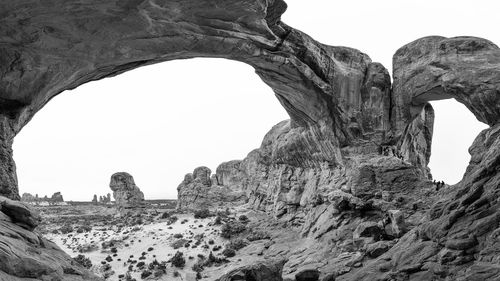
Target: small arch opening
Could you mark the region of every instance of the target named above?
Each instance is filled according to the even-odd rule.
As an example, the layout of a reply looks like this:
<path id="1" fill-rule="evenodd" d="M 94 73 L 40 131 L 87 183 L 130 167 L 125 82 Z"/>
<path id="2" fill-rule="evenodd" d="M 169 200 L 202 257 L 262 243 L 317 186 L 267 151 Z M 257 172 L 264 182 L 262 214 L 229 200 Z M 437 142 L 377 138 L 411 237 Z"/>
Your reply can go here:
<path id="1" fill-rule="evenodd" d="M 435 114 L 432 145 L 429 166 L 434 179 L 438 181 L 443 181 L 447 184 L 457 184 L 462 178 L 470 159 L 470 155 L 467 150 L 480 132 L 489 126 L 477 120 L 475 116 L 462 104 L 453 99 L 442 100 L 431 101 Z"/>

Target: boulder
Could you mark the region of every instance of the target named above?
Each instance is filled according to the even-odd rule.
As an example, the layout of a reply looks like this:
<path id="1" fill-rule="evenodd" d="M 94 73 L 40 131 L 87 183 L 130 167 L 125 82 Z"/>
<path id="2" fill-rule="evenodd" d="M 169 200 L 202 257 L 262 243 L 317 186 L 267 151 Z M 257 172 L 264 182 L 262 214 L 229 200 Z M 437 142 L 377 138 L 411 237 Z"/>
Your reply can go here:
<path id="1" fill-rule="evenodd" d="M 111 177 L 110 187 L 113 192 L 113 196 L 115 200 L 115 203 L 118 208 L 133 208 L 138 207 L 142 205 L 144 200 L 144 195 L 142 191 L 137 187 L 133 178 L 131 175 L 125 172 L 114 173 Z"/>
<path id="2" fill-rule="evenodd" d="M 255 263 L 251 265 L 244 266 L 230 271 L 219 278 L 215 281 L 281 281 L 284 279 L 281 277 L 284 261 L 274 261 L 264 261 Z"/>
<path id="3" fill-rule="evenodd" d="M 0 196 L 0 207 L 1 205 L 0 211 L 4 214 L 11 218 L 13 222 L 29 230 L 33 230 L 41 221 L 41 216 L 27 204 L 17 201 L 12 200 L 2 196 Z"/>
<path id="4" fill-rule="evenodd" d="M 381 236 L 384 234 L 384 230 L 380 227 L 380 225 L 375 222 L 371 222 L 367 221 L 369 222 L 364 222 L 359 224 L 356 228 L 353 233 L 353 238 L 364 238 L 362 237 L 372 238 L 376 241 L 380 240 Z"/>

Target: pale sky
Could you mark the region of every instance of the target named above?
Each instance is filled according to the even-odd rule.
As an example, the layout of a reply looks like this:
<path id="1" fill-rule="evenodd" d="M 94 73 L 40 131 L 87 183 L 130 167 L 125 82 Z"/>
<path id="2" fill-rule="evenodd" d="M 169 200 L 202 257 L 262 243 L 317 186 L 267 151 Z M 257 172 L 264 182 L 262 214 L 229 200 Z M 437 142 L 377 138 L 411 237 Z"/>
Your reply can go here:
<path id="1" fill-rule="evenodd" d="M 17 165 L 20 193 L 28 192 L 42 196 L 61 191 L 66 200 L 91 200 L 94 194 L 102 195 L 110 192 L 109 179 L 114 172 L 125 171 L 131 173 L 147 199 L 176 198 L 176 189 L 186 173 L 201 165 L 207 166 L 214 171 L 218 164 L 225 161 L 244 158 L 250 151 L 260 146 L 264 134 L 275 124 L 289 117 L 268 88 L 248 65 L 221 59 L 192 59 L 164 63 L 140 68 L 112 78 L 89 83 L 57 96 L 37 114 L 15 139 L 14 155 Z M 363 51 L 375 61 L 381 62 L 391 71 L 392 56 L 399 47 L 423 36 L 440 35 L 449 37 L 466 35 L 482 37 L 500 44 L 500 34 L 497 29 L 500 23 L 498 0 L 459 1 L 455 0 L 398 0 L 384 1 L 362 0 L 337 1 L 325 0 L 318 1 L 288 0 L 288 10 L 282 18 L 285 23 L 307 33 L 324 44 L 349 46 Z M 452 184 L 460 180 L 470 159 L 467 150 L 475 137 L 486 125 L 481 123 L 461 104 L 453 100 L 432 103 L 436 112 L 431 168 L 435 178 Z"/>

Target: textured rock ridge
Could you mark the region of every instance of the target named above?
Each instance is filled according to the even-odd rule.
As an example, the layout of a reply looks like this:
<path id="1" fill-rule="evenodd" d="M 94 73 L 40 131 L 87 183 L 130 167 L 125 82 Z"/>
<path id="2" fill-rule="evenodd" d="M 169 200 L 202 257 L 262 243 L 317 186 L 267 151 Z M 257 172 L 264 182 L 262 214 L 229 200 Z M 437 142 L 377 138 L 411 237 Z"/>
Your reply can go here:
<path id="1" fill-rule="evenodd" d="M 86 270 L 73 263 L 69 256 L 60 249 L 52 242 L 47 240 L 37 233 L 33 231 L 40 221 L 40 216 L 26 204 L 0 196 L 0 280 L 18 281 L 25 280 L 67 280 L 71 281 L 82 280 L 100 280 L 94 277 Z"/>
<path id="2" fill-rule="evenodd" d="M 28 193 L 23 193 L 21 197 L 21 201 L 24 202 L 32 204 L 48 204 L 50 205 L 55 204 L 59 204 L 64 203 L 64 199 L 62 194 L 60 193 L 62 192 L 55 192 L 50 198 L 45 195 L 44 197 L 40 198 L 37 193 L 34 197 L 32 194 Z"/>
<path id="3" fill-rule="evenodd" d="M 242 178 L 236 177 L 235 182 L 231 181 L 232 178 L 231 173 L 234 171 L 224 167 L 228 164 L 222 164 L 217 168 L 218 174 L 212 175 L 210 169 L 206 167 L 198 167 L 193 172 L 186 175 L 184 179 L 178 187 L 178 199 L 177 208 L 183 210 L 197 210 L 210 208 L 214 208 L 225 203 L 229 203 L 238 204 L 245 203 L 246 197 L 245 193 L 236 185 L 231 184 L 237 182 Z M 223 181 L 228 184 L 223 185 Z M 237 168 L 233 165 L 230 166 Z"/>
<path id="4" fill-rule="evenodd" d="M 115 200 L 115 205 L 119 208 L 130 208 L 139 207 L 143 203 L 144 199 L 144 195 L 142 191 L 137 187 L 133 178 L 131 175 L 125 172 L 119 172 L 112 175 L 110 182 L 110 187 L 113 192 L 113 196 Z"/>

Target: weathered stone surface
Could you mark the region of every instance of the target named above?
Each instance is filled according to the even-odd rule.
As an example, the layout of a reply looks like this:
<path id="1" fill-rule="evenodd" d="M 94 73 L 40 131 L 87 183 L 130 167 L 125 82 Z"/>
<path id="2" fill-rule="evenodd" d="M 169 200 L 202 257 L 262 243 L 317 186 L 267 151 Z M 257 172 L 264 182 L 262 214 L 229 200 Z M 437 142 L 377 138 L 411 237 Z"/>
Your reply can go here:
<path id="1" fill-rule="evenodd" d="M 24 203 L 12 200 L 2 196 L 0 196 L 0 211 L 11 218 L 14 222 L 29 230 L 33 230 L 37 226 L 41 220 L 40 215 L 28 205 Z"/>
<path id="2" fill-rule="evenodd" d="M 32 230 L 37 226 L 40 221 L 40 216 L 26 204 L 0 196 L 0 280 L 11 280 L 15 281 L 28 280 L 66 280 L 70 281 L 85 280 L 100 280 L 84 269 L 74 264 L 69 256 L 60 249 L 52 242 L 47 240 Z"/>
<path id="3" fill-rule="evenodd" d="M 395 243 L 396 242 L 390 241 L 380 241 L 373 243 L 366 246 L 366 251 L 369 256 L 373 258 L 375 258 L 383 254 L 389 250 Z"/>
<path id="4" fill-rule="evenodd" d="M 50 198 L 45 195 L 45 196 L 40 198 L 37 193 L 34 197 L 32 194 L 28 193 L 23 193 L 21 197 L 21 201 L 24 202 L 32 204 L 50 204 L 48 205 L 56 204 L 60 204 L 64 202 L 64 198 L 60 192 L 55 192 Z"/>
<path id="5" fill-rule="evenodd" d="M 375 239 L 375 241 L 381 240 L 380 239 L 384 231 L 381 228 L 377 223 L 373 222 L 363 222 L 357 226 L 353 234 L 353 238 L 369 237 Z"/>
<path id="6" fill-rule="evenodd" d="M 54 244 L 37 234 L 21 227 L 16 224 L 6 221 L 0 219 L 0 280 L 18 281 L 25 280 L 66 280 L 70 281 L 89 280 L 101 280 L 98 278 L 94 277 L 85 269 L 73 264 L 71 258 Z"/>
<path id="7" fill-rule="evenodd" d="M 113 198 L 114 196 L 116 206 L 120 208 L 132 208 L 140 206 L 144 200 L 144 195 L 142 191 L 137 187 L 133 178 L 131 175 L 125 172 L 120 172 L 112 175 L 110 182 L 110 187 L 113 192 Z"/>
<path id="8" fill-rule="evenodd" d="M 231 184 L 230 175 L 231 171 L 223 168 L 227 164 L 222 164 L 217 170 L 222 173 L 220 174 L 211 175 L 211 170 L 206 167 L 198 167 L 193 172 L 186 175 L 184 179 L 178 187 L 178 195 L 177 208 L 181 210 L 197 210 L 216 207 L 220 205 L 223 206 L 226 204 L 244 204 L 247 198 L 244 192 L 236 185 L 225 186 L 223 185 L 218 185 L 219 182 L 226 182 Z"/>
<path id="9" fill-rule="evenodd" d="M 54 202 L 64 202 L 64 199 L 61 193 L 62 192 L 58 192 L 54 193 L 51 197 L 51 201 Z"/>
<path id="10" fill-rule="evenodd" d="M 493 43 L 484 39 L 472 37 L 461 37 L 449 38 L 434 36 L 419 39 L 404 46 L 397 51 L 393 58 L 394 74 L 394 84 L 393 99 L 396 105 L 393 109 L 397 117 L 395 126 L 399 130 L 404 129 L 410 120 L 418 114 L 427 101 L 453 98 L 462 103 L 475 115 L 478 120 L 491 126 L 497 124 L 500 120 L 500 49 Z"/>
<path id="11" fill-rule="evenodd" d="M 261 262 L 251 265 L 242 267 L 231 271 L 225 274 L 215 281 L 234 281 L 238 280 L 245 281 L 283 281 L 282 274 L 283 261 L 267 261 L 265 262 Z"/>

